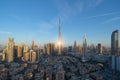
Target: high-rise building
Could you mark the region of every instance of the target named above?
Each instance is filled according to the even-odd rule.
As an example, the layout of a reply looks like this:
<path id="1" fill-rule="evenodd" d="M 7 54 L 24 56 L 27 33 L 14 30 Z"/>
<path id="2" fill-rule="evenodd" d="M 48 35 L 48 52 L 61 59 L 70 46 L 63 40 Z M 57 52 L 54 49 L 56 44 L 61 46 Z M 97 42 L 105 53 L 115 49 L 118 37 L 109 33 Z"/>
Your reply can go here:
<path id="1" fill-rule="evenodd" d="M 73 52 L 76 53 L 77 51 L 77 45 L 76 40 L 74 43 Z"/>
<path id="2" fill-rule="evenodd" d="M 47 53 L 49 56 L 51 52 L 50 45 L 51 44 L 47 44 Z"/>
<path id="3" fill-rule="evenodd" d="M 81 54 L 82 54 L 82 50 L 83 50 L 81 45 L 78 45 L 77 48 L 77 52 Z"/>
<path id="4" fill-rule="evenodd" d="M 62 51 L 62 36 L 61 27 L 61 23 L 59 18 L 59 31 L 58 44 L 58 55 L 61 55 Z"/>
<path id="5" fill-rule="evenodd" d="M 86 36 L 84 36 L 83 41 L 83 48 L 82 61 L 85 62 L 86 60 L 85 59 L 85 55 L 87 52 L 87 45 Z"/>
<path id="6" fill-rule="evenodd" d="M 7 62 L 12 62 L 14 59 L 14 42 L 13 38 L 8 38 L 7 50 L 6 59 Z"/>
<path id="7" fill-rule="evenodd" d="M 32 61 L 32 56 L 33 50 L 30 50 L 29 53 L 29 61 Z"/>
<path id="8" fill-rule="evenodd" d="M 32 51 L 34 48 L 34 40 L 32 40 Z"/>
<path id="9" fill-rule="evenodd" d="M 24 45 L 23 48 L 23 52 L 25 52 L 23 53 L 28 52 L 28 46 Z"/>
<path id="10" fill-rule="evenodd" d="M 18 48 L 17 52 L 17 56 L 18 58 L 22 57 L 23 52 L 22 54 L 23 50 L 22 49 L 22 45 L 18 45 L 18 47 L 16 48 Z"/>
<path id="11" fill-rule="evenodd" d="M 29 58 L 31 62 L 35 62 L 36 60 L 36 52 L 35 52 L 32 50 L 30 50 Z"/>
<path id="12" fill-rule="evenodd" d="M 55 44 L 53 43 L 48 43 L 46 46 L 47 50 L 46 48 L 47 52 L 48 56 L 49 55 L 55 52 Z"/>
<path id="13" fill-rule="evenodd" d="M 98 53 L 101 54 L 102 54 L 102 46 L 100 42 L 98 45 Z"/>
<path id="14" fill-rule="evenodd" d="M 120 55 L 119 52 L 119 45 L 118 34 L 118 30 L 116 30 L 112 32 L 111 39 L 111 53 L 112 55 L 116 55 L 116 56 Z"/>
<path id="15" fill-rule="evenodd" d="M 23 56 L 24 60 L 25 61 L 29 61 L 29 52 L 25 52 Z"/>
<path id="16" fill-rule="evenodd" d="M 40 47 L 38 45 L 34 45 L 33 50 L 33 51 L 37 53 L 36 54 L 37 58 L 36 56 L 37 60 L 38 62 L 40 58 Z"/>

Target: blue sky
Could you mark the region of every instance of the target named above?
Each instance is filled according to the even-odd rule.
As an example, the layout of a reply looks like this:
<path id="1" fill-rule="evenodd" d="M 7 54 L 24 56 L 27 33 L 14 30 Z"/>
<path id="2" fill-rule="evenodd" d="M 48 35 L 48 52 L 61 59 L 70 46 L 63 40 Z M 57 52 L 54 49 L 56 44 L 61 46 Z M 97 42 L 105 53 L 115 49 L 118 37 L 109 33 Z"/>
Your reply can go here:
<path id="1" fill-rule="evenodd" d="M 94 44 L 101 43 L 106 46 L 110 46 L 111 36 L 112 31 L 117 29 L 120 30 L 120 0 L 0 0 L 0 44 L 6 44 L 8 37 L 13 37 L 16 44 L 17 43 L 22 43 L 31 44 L 31 41 L 34 39 L 36 43 L 43 44 L 49 42 L 56 42 L 58 38 L 58 21 L 60 16 L 62 24 L 62 32 L 63 40 L 65 45 L 72 45 L 74 41 L 75 40 L 76 40 L 78 44 L 82 44 L 84 34 L 86 34 L 88 44 Z"/>

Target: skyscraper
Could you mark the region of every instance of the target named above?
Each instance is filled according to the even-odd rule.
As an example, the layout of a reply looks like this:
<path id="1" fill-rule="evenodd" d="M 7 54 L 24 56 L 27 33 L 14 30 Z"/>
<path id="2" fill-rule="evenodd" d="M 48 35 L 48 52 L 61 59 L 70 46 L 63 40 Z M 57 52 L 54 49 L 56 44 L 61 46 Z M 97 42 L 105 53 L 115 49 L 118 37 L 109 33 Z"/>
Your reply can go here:
<path id="1" fill-rule="evenodd" d="M 32 50 L 31 49 L 29 55 L 29 59 L 31 62 L 35 62 L 36 60 L 36 52 L 35 52 Z"/>
<path id="2" fill-rule="evenodd" d="M 75 54 L 77 51 L 77 44 L 75 40 L 74 42 L 74 47 L 73 50 Z"/>
<path id="3" fill-rule="evenodd" d="M 24 45 L 23 48 L 23 52 L 25 52 L 23 53 L 28 52 L 28 46 Z"/>
<path id="4" fill-rule="evenodd" d="M 116 56 L 120 55 L 119 52 L 119 45 L 118 34 L 118 30 L 116 30 L 112 32 L 111 39 L 111 54 Z"/>
<path id="5" fill-rule="evenodd" d="M 34 40 L 32 40 L 32 51 L 34 47 Z"/>
<path id="6" fill-rule="evenodd" d="M 46 46 L 47 48 L 47 54 L 50 55 L 51 54 L 51 50 L 50 47 L 51 49 L 50 44 L 49 42 Z"/>
<path id="7" fill-rule="evenodd" d="M 87 45 L 86 36 L 84 34 L 83 43 L 83 52 L 82 57 L 82 61 L 85 62 L 85 55 L 87 51 Z"/>
<path id="8" fill-rule="evenodd" d="M 59 31 L 58 44 L 58 54 L 59 56 L 62 52 L 62 37 L 61 26 L 61 22 L 59 17 Z"/>
<path id="9" fill-rule="evenodd" d="M 98 53 L 101 54 L 102 54 L 102 46 L 100 42 L 98 45 Z"/>
<path id="10" fill-rule="evenodd" d="M 22 54 L 23 50 L 22 52 L 22 45 L 18 45 L 18 46 L 17 49 L 18 47 L 17 53 L 17 57 L 19 57 L 17 58 L 22 57 L 23 52 Z"/>
<path id="11" fill-rule="evenodd" d="M 24 61 L 29 61 L 29 52 L 24 52 L 23 59 L 24 57 Z"/>
<path id="12" fill-rule="evenodd" d="M 14 54 L 13 56 L 14 52 L 14 42 L 13 38 L 8 38 L 7 50 L 6 59 L 7 62 L 12 62 L 14 58 Z"/>
<path id="13" fill-rule="evenodd" d="M 48 43 L 46 46 L 47 50 L 47 54 L 50 55 L 54 53 L 55 51 L 55 43 Z"/>

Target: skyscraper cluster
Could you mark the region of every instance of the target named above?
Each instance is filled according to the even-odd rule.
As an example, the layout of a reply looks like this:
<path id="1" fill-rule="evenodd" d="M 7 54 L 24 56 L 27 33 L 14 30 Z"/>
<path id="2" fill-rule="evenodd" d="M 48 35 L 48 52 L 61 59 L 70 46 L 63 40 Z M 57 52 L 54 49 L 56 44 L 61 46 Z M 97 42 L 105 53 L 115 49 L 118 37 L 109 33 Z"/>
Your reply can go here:
<path id="1" fill-rule="evenodd" d="M 21 59 L 23 61 L 28 61 L 32 62 L 39 61 L 40 59 L 40 54 L 43 53 L 41 54 L 54 55 L 61 55 L 62 53 L 62 37 L 61 26 L 61 22 L 59 18 L 59 26 L 58 30 L 59 32 L 57 45 L 56 43 L 49 43 L 45 44 L 44 48 L 41 48 L 37 45 L 35 45 L 35 41 L 33 39 L 32 42 L 31 48 L 30 48 L 26 45 L 25 44 L 15 45 L 14 40 L 13 38 L 8 38 L 8 42 L 7 47 L 3 50 L 3 54 L 0 54 L 2 57 L 1 56 L 2 61 L 11 62 L 15 60 L 17 60 Z"/>

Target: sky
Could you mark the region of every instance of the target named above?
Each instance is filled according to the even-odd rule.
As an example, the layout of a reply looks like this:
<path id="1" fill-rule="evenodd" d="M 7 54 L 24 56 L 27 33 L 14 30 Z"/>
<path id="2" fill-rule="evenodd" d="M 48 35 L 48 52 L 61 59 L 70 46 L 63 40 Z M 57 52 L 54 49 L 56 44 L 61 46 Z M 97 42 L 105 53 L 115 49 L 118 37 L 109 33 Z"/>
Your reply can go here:
<path id="1" fill-rule="evenodd" d="M 31 44 L 32 40 L 34 40 L 36 44 L 40 44 L 42 45 L 49 42 L 56 42 L 58 39 L 58 33 L 59 17 L 61 20 L 61 26 L 62 30 L 63 44 L 66 45 L 73 45 L 74 41 L 76 40 L 78 44 L 82 44 L 83 42 L 83 36 L 86 34 L 88 44 L 96 44 L 100 43 L 105 46 L 110 46 L 111 42 L 111 32 L 117 29 L 120 31 L 120 0 L 0 0 L 0 44 L 3 45 L 7 45 L 7 41 L 8 37 L 10 37 L 14 38 L 14 42 L 17 44 L 23 43 L 27 44 Z"/>

